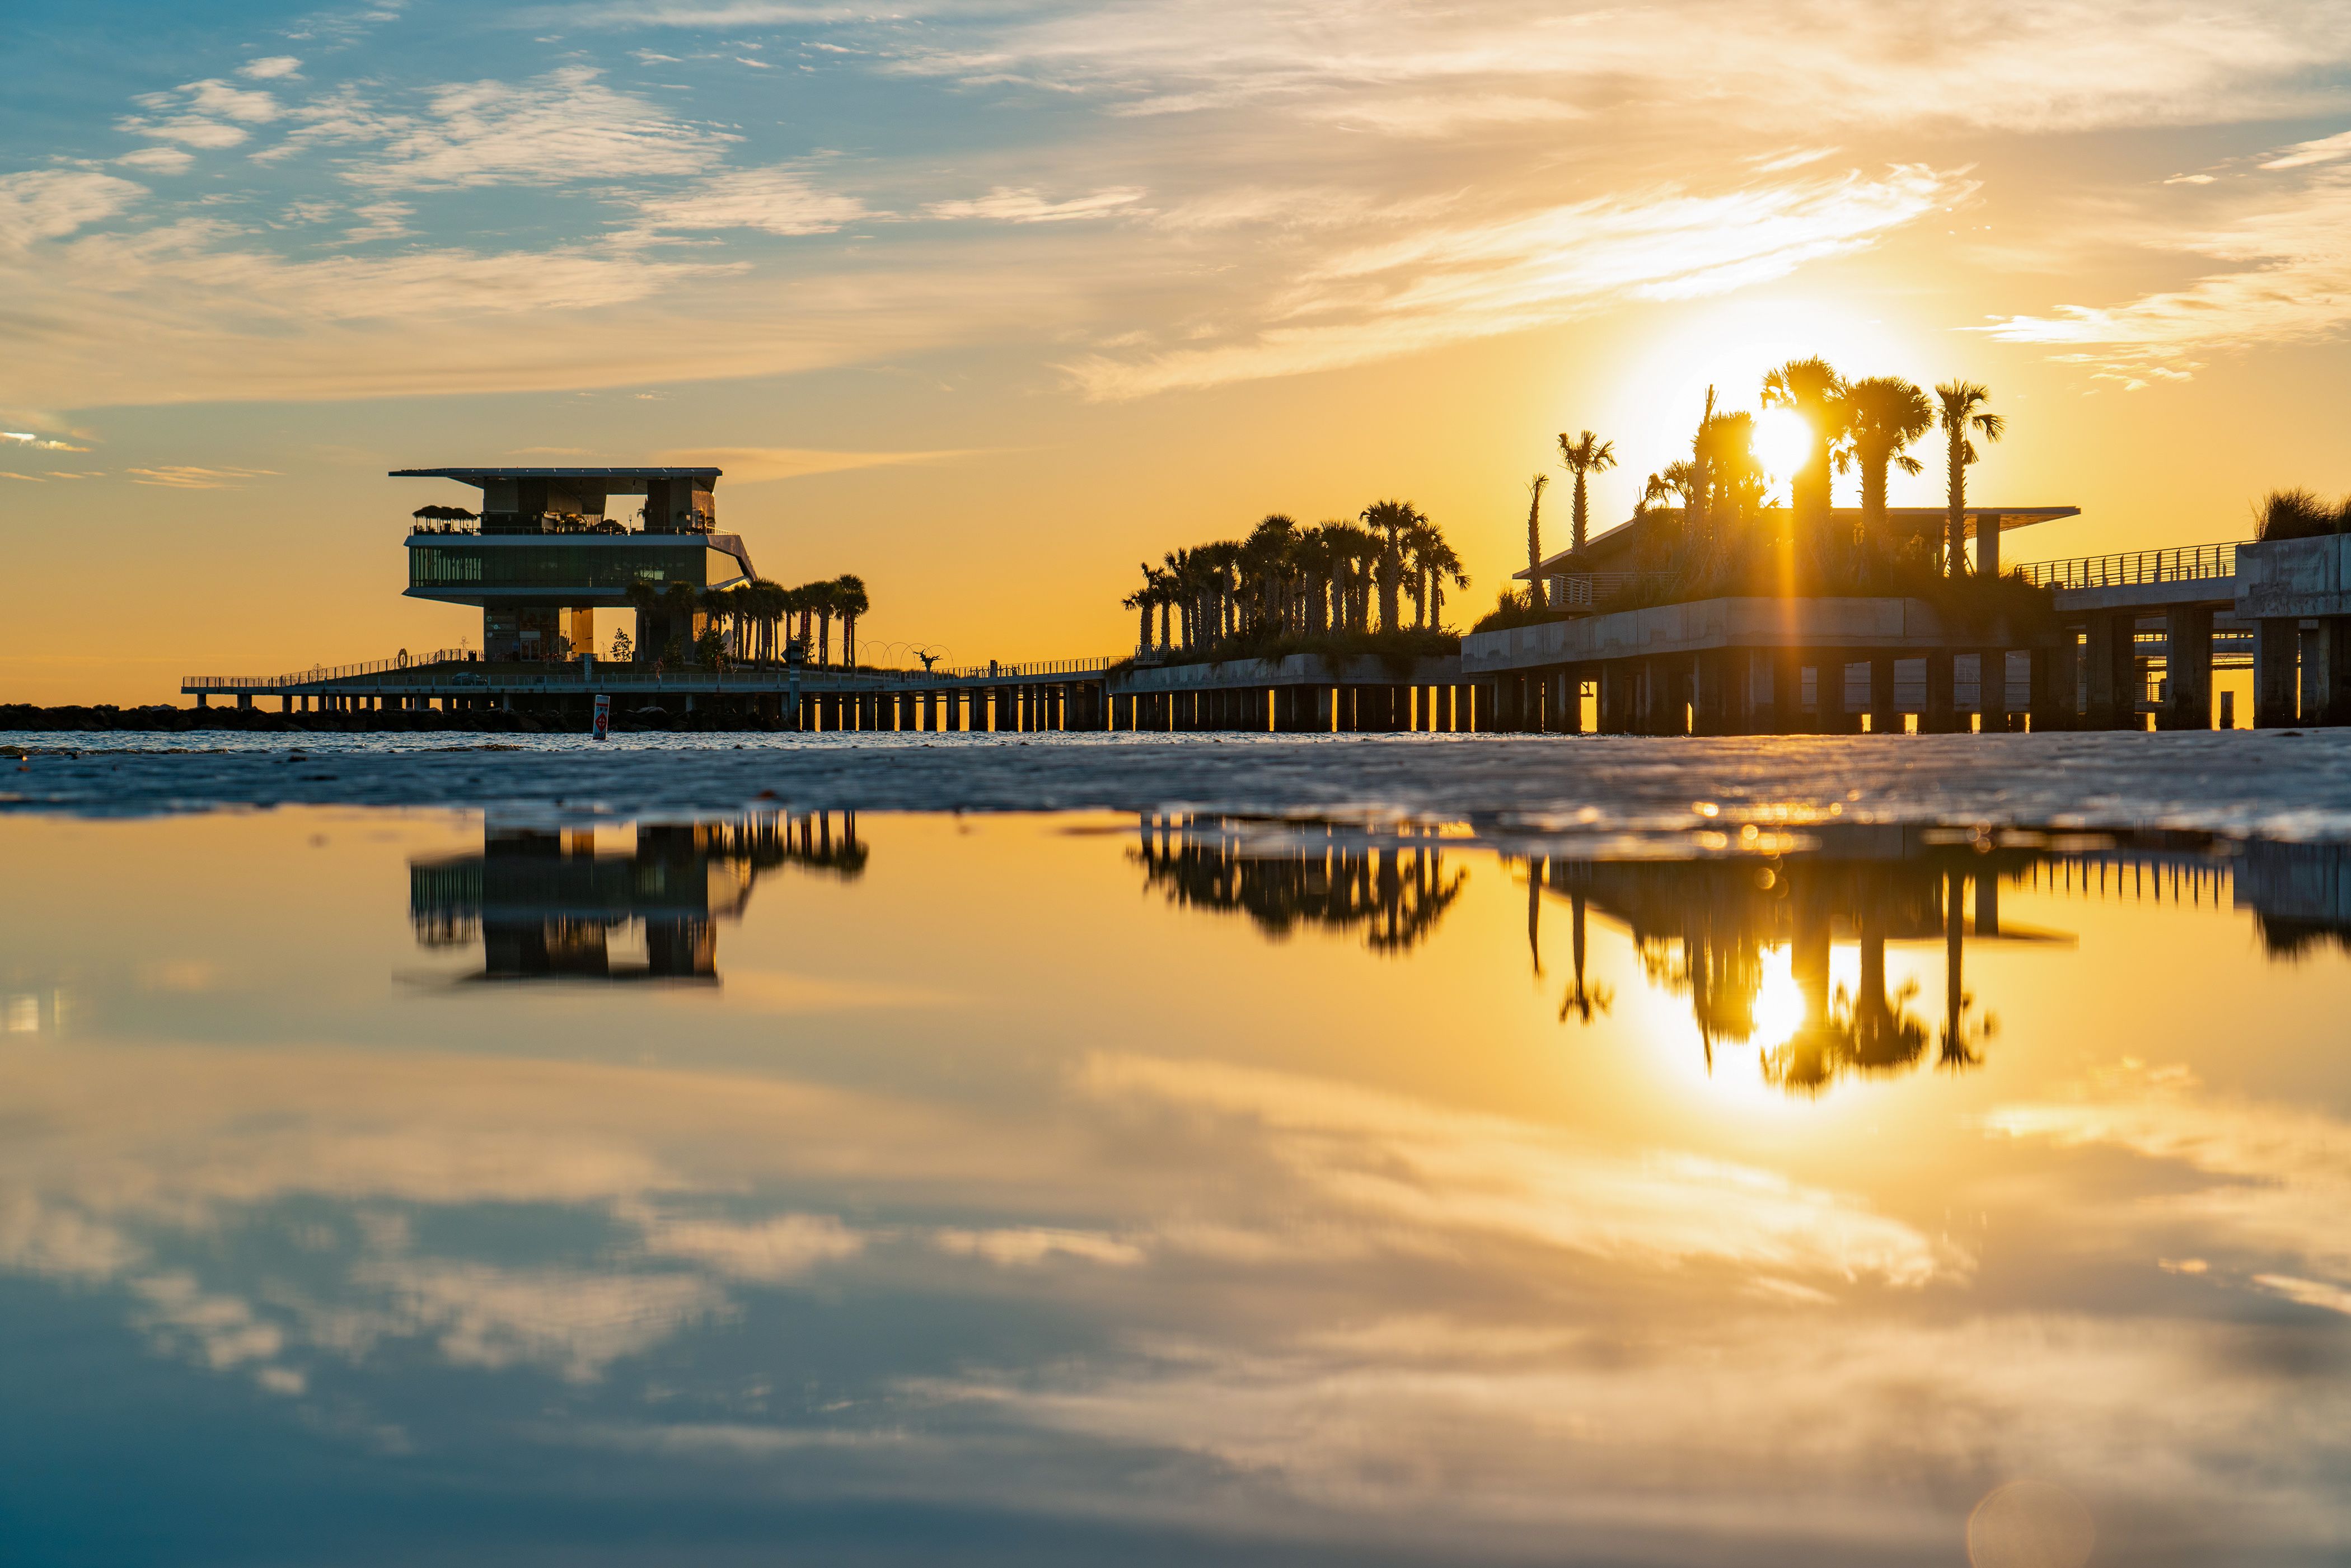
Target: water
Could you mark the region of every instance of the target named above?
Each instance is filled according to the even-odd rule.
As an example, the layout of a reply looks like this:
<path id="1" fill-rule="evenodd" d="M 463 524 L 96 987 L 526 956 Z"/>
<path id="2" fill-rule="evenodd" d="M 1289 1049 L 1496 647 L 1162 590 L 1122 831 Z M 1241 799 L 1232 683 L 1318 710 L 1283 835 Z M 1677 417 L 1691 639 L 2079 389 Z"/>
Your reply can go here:
<path id="1" fill-rule="evenodd" d="M 700 809 L 516 793 L 500 804 L 204 809 L 212 787 L 171 794 L 171 759 L 35 757 L 33 773 L 120 766 L 122 798 L 0 815 L 0 1539 L 10 1563 L 2323 1563 L 2351 1552 L 2350 857 L 2337 840 L 1918 821 L 1807 784 L 1808 748 L 1731 807 L 1694 797 L 1671 751 L 1624 750 L 1617 805 L 1585 820 L 1549 742 L 1477 763 L 1521 792 L 1447 815 L 1390 787 L 1451 789 L 1394 744 L 1315 750 L 1342 813 L 841 811 L 771 800 Z M 253 797 L 298 768 L 283 750 L 193 761 Z M 450 776 L 350 758 L 355 790 L 398 793 Z M 1230 786 L 1203 744 L 1117 752 Z M 913 789 L 871 749 L 832 748 L 877 797 Z M 2170 779 L 2111 793 L 2226 816 Z M 655 792 L 607 753 L 604 797 Z"/>

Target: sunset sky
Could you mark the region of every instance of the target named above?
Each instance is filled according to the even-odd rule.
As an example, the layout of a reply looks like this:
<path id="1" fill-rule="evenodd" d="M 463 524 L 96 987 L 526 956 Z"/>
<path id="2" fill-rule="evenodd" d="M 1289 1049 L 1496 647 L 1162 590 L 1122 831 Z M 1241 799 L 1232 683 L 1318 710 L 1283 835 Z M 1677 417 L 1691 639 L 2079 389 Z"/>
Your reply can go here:
<path id="1" fill-rule="evenodd" d="M 1680 454 L 1709 383 L 1744 408 L 1770 363 L 1817 350 L 1847 373 L 1985 381 L 2011 429 L 1972 478 L 1978 498 L 2085 509 L 2008 542 L 2011 560 L 2248 537 L 2256 497 L 2278 485 L 2351 491 L 2351 7 L 2325 4 L 1559 5 L 917 3 L 884 12 L 801 3 L 371 4 L 344 8 L 29 2 L 12 11 L 0 142 L 0 700 L 173 702 L 182 674 L 263 674 L 479 640 L 478 612 L 402 599 L 408 512 L 470 491 L 383 476 L 393 466 L 715 462 L 721 521 L 783 582 L 854 570 L 870 585 L 869 652 L 919 641 L 964 662 L 1121 652 L 1136 563 L 1285 511 L 1310 522 L 1402 496 L 1442 522 L 1470 566 L 1474 612 L 1522 559 L 1525 487 L 1564 429 L 1614 438 L 1623 466 L 1595 482 L 1595 523 L 1620 520 L 1646 474 Z M 1893 499 L 1938 501 L 1932 468 Z"/>

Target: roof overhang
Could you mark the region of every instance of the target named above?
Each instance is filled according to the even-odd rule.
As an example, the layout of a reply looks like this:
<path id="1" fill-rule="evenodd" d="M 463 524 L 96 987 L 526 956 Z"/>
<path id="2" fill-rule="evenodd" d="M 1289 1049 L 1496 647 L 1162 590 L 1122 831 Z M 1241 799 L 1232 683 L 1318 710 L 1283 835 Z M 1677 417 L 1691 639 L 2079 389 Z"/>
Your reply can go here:
<path id="1" fill-rule="evenodd" d="M 519 479 L 597 480 L 606 490 L 626 493 L 641 489 L 645 481 L 693 479 L 707 484 L 721 476 L 724 470 L 715 467 L 653 466 L 648 467 L 443 467 L 389 471 L 388 476 L 444 478 L 483 487 L 496 481 Z"/>
<path id="2" fill-rule="evenodd" d="M 1995 519 L 2001 534 L 2035 524 L 2080 515 L 2078 506 L 2022 507 L 1988 504 L 1963 507 L 1963 526 L 1967 538 L 1977 538 L 1986 519 Z M 1949 517 L 1949 508 L 1938 507 L 1901 507 L 1886 508 L 1888 522 L 1909 525 L 1902 532 L 1921 532 L 1920 525 L 1931 522 L 1940 526 Z M 1546 557 L 1531 573 L 1524 568 L 1511 574 L 1514 580 L 1571 573 L 1580 569 L 1572 549 Z M 1646 519 L 1638 516 L 1588 539 L 1583 553 L 1590 556 L 1606 545 L 1622 542 L 1625 533 Z M 1832 520 L 1852 522 L 1861 517 L 1861 507 L 1834 507 L 1830 514 Z M 1785 507 L 1769 508 L 1765 515 L 1784 514 Z M 1670 515 L 1674 508 L 1661 508 L 1662 513 Z"/>

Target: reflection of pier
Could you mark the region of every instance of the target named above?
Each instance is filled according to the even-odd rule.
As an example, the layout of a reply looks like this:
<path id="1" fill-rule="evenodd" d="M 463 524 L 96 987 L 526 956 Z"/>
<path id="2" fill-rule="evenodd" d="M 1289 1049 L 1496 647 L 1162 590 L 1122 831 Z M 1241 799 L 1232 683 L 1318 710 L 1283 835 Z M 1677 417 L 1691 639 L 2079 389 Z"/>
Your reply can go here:
<path id="1" fill-rule="evenodd" d="M 1942 1018 L 1933 1038 L 1938 1066 L 1971 1067 L 1995 1023 L 1965 988 L 1964 954 L 1970 942 L 2071 942 L 2071 937 L 2020 928 L 2001 915 L 2003 883 L 2073 896 L 2129 899 L 2250 911 L 2270 953 L 2290 958 L 2330 942 L 2351 953 L 2351 851 L 2337 845 L 2222 844 L 2202 835 L 2155 835 L 2139 841 L 2012 831 L 1984 838 L 1942 829 L 1810 829 L 1817 848 L 1771 859 L 1610 862 L 1528 857 L 1531 940 L 1535 940 L 1541 891 L 1567 900 L 1573 925 L 1574 969 L 1561 1016 L 1593 1016 L 1584 957 L 1587 907 L 1597 908 L 1628 928 L 1649 980 L 1687 995 L 1710 1062 L 1716 1042 L 1760 1042 L 1766 1079 L 1792 1091 L 1816 1092 L 1840 1076 L 1905 1071 L 1927 1059 L 1929 1030 L 1911 1010 L 1915 987 L 1888 991 L 1885 956 L 1889 944 L 1944 946 Z M 1768 977 L 1765 954 L 1785 948 L 1796 1004 L 1782 1018 L 1759 1019 Z M 1831 986 L 1831 950 L 1842 942 L 1857 947 L 1857 984 Z"/>
<path id="2" fill-rule="evenodd" d="M 767 811 L 730 821 L 638 826 L 628 850 L 600 848 L 595 830 L 551 831 L 486 823 L 482 853 L 418 861 L 411 864 L 411 913 L 420 942 L 431 948 L 483 944 L 486 979 L 564 977 L 600 979 L 716 980 L 716 922 L 739 918 L 759 873 L 789 863 L 852 880 L 862 873 L 867 854 L 852 812 L 794 817 Z M 613 955 L 618 943 L 641 928 L 643 962 Z"/>
<path id="3" fill-rule="evenodd" d="M 1221 818 L 1144 817 L 1134 855 L 1145 870 L 1146 882 L 1179 905 L 1246 913 L 1261 932 L 1280 939 L 1301 925 L 1366 930 L 1369 946 L 1378 951 L 1406 952 L 1429 935 L 1458 896 L 1466 873 L 1447 867 L 1442 841 L 1431 836 L 1372 836 L 1356 828 L 1311 823 L 1239 824 Z"/>

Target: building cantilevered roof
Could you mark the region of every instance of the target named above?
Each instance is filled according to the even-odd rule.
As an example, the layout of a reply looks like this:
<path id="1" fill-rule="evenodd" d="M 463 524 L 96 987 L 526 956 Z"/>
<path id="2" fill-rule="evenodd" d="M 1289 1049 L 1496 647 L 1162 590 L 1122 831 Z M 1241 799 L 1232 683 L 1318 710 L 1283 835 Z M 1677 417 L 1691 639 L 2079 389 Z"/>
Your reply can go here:
<path id="1" fill-rule="evenodd" d="M 1610 559 L 1622 554 L 1635 541 L 1641 525 L 1651 517 L 1680 516 L 1677 509 L 1669 507 L 1636 517 L 1589 538 L 1581 553 L 1572 549 L 1547 556 L 1533 573 L 1523 568 L 1510 574 L 1515 581 L 1579 571 L 1620 570 Z M 2001 534 L 2031 525 L 2080 515 L 2076 506 L 2022 507 L 1988 504 L 1963 507 L 1964 530 L 1969 538 L 1976 538 L 1984 518 L 1997 517 Z M 1943 507 L 1888 507 L 1885 517 L 1897 533 L 1927 532 L 1929 523 L 1938 534 L 1949 513 Z M 1833 521 L 1856 523 L 1862 515 L 1860 507 L 1840 507 L 1830 509 Z M 1770 507 L 1763 515 L 1784 515 L 1785 507 Z"/>
<path id="2" fill-rule="evenodd" d="M 612 467 L 455 467 L 424 468 L 390 471 L 388 476 L 444 478 L 479 486 L 496 480 L 528 478 L 542 479 L 589 479 L 604 481 L 606 489 L 622 488 L 631 481 L 692 479 L 709 481 L 723 476 L 723 470 L 716 467 L 667 466 Z"/>

